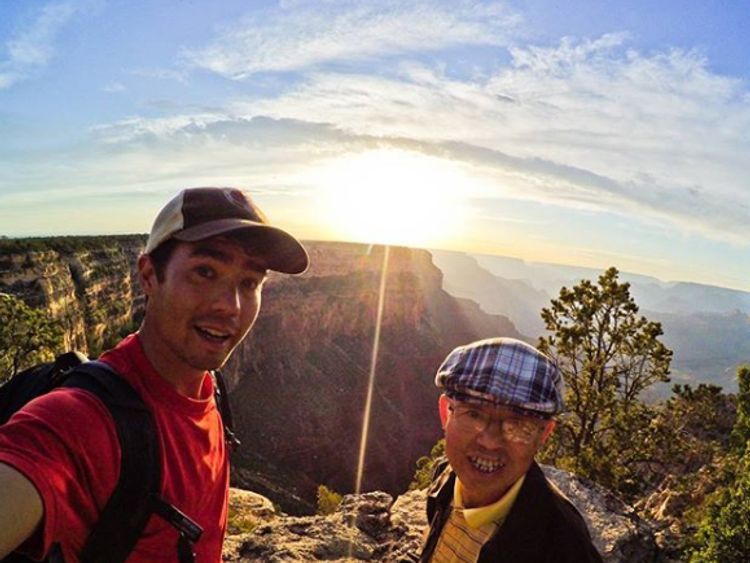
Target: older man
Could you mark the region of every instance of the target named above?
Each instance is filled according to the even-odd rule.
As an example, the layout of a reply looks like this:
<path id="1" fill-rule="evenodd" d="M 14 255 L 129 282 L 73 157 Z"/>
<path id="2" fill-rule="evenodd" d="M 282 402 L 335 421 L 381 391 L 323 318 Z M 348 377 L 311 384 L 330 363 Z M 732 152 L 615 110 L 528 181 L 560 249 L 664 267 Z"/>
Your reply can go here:
<path id="1" fill-rule="evenodd" d="M 493 338 L 460 347 L 451 352 L 438 370 L 435 383 L 443 393 L 439 400 L 439 411 L 445 435 L 447 461 L 438 465 L 428 496 L 429 533 L 422 551 L 421 562 L 587 563 L 603 561 L 592 544 L 585 522 L 571 503 L 546 479 L 533 457 L 554 430 L 554 416 L 562 410 L 562 381 L 556 366 L 544 355 L 528 344 L 509 338 Z"/>

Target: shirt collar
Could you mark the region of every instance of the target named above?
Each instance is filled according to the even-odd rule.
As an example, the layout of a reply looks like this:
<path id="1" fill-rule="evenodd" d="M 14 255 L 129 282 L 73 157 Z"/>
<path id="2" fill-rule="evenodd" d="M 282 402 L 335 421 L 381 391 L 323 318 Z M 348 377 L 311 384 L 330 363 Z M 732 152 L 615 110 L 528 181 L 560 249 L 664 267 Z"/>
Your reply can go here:
<path id="1" fill-rule="evenodd" d="M 476 529 L 490 523 L 496 523 L 499 527 L 503 523 L 510 511 L 522 486 L 525 479 L 525 474 L 520 477 L 502 497 L 490 505 L 474 508 L 464 508 L 462 497 L 462 486 L 459 479 L 456 477 L 454 488 L 453 506 L 462 509 L 464 517 L 467 523 L 471 528 Z"/>

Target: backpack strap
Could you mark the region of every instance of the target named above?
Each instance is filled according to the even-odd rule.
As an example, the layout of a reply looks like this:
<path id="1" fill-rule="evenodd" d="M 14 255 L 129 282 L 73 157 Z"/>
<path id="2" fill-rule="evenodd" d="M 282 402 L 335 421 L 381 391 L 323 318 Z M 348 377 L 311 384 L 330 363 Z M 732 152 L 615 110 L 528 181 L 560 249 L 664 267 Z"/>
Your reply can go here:
<path id="1" fill-rule="evenodd" d="M 214 382 L 214 390 L 215 402 L 223 423 L 225 441 L 229 449 L 233 454 L 241 444 L 233 430 L 233 425 L 232 414 L 225 381 L 223 376 L 220 370 L 211 371 Z"/>
<path id="2" fill-rule="evenodd" d="M 161 478 L 159 447 L 156 428 L 152 413 L 135 390 L 105 362 L 93 361 L 82 364 L 71 371 L 62 386 L 80 388 L 92 392 L 104 403 L 113 418 L 121 449 L 120 477 L 114 491 L 104 507 L 99 519 L 92 529 L 80 556 L 81 563 L 119 563 L 125 561 L 140 537 L 152 513 L 152 497 L 158 496 Z"/>
<path id="3" fill-rule="evenodd" d="M 11 417 L 15 413 L 35 398 L 45 394 L 62 383 L 71 369 L 89 360 L 86 356 L 77 351 L 70 351 L 56 357 L 54 361 L 35 365 L 18 373 L 0 385 L 0 425 L 6 423 Z"/>

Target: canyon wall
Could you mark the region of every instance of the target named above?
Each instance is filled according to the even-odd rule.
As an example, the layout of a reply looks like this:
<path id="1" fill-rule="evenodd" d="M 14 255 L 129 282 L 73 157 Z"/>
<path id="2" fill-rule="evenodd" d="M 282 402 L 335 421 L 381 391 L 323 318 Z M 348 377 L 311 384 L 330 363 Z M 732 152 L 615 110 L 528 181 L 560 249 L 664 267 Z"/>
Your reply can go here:
<path id="1" fill-rule="evenodd" d="M 145 244 L 145 235 L 111 237 L 60 237 L 36 239 L 4 239 L 0 241 L 0 292 L 16 295 L 29 306 L 47 310 L 52 317 L 59 320 L 64 330 L 64 347 L 95 355 L 118 339 L 122 334 L 133 328 L 143 309 L 143 298 L 138 289 L 135 262 Z"/>
<path id="2" fill-rule="evenodd" d="M 235 480 L 239 485 L 262 492 L 291 512 L 310 511 L 319 483 L 344 493 L 354 491 L 373 346 L 384 247 L 310 242 L 311 270 L 301 277 L 272 277 L 264 291 L 262 311 L 255 327 L 227 365 L 238 435 L 243 442 L 235 467 Z M 436 368 L 452 347 L 480 338 L 500 335 L 519 336 L 507 318 L 485 314 L 472 301 L 455 299 L 442 290 L 442 276 L 427 251 L 392 247 L 390 255 L 362 486 L 362 490 L 382 490 L 394 495 L 403 492 L 413 474 L 417 458 L 427 454 L 441 434 L 437 408 L 438 393 L 433 383 Z M 286 483 L 283 491 L 273 488 L 280 482 Z"/>

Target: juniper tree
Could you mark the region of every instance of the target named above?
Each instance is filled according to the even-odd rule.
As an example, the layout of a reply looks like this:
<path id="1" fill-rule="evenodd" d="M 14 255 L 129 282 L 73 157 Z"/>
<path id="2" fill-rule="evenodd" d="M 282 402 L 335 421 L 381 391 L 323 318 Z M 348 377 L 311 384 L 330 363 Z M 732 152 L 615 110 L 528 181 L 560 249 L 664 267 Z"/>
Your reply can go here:
<path id="1" fill-rule="evenodd" d="M 629 291 L 629 283 L 619 283 L 617 268 L 605 270 L 596 283 L 584 279 L 572 288 L 562 287 L 559 296 L 541 314 L 549 335 L 540 338 L 539 348 L 556 360 L 564 379 L 566 388 L 566 410 L 543 455 L 543 459 L 597 481 L 626 495 L 635 493 L 638 486 L 634 481 L 639 464 L 648 463 L 654 456 L 653 446 L 657 441 L 652 423 L 654 412 L 639 399 L 641 393 L 655 383 L 669 381 L 668 376 L 672 353 L 658 338 L 663 334 L 660 323 L 650 321 L 639 314 L 639 309 Z"/>

